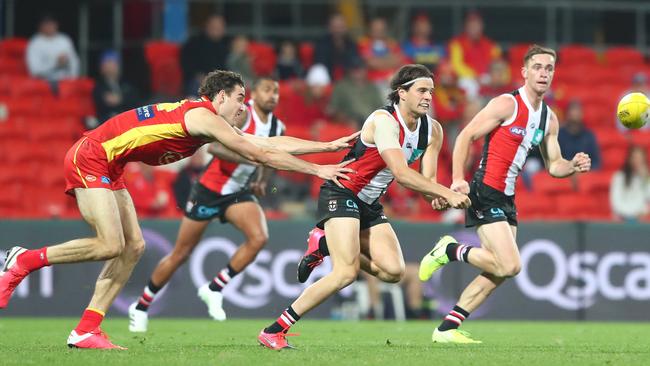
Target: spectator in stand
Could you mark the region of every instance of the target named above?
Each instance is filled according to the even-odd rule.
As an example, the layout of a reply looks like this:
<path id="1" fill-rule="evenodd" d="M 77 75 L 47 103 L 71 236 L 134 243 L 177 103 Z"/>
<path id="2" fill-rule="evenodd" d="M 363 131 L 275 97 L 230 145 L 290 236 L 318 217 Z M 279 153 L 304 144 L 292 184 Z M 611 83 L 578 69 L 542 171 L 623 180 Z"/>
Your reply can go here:
<path id="1" fill-rule="evenodd" d="M 190 157 L 188 162 L 178 173 L 172 184 L 173 191 L 177 208 L 185 208 L 191 189 L 195 182 L 198 180 L 206 165 L 205 158 L 205 154 L 199 151 Z"/>
<path id="2" fill-rule="evenodd" d="M 387 83 L 388 80 L 397 69 L 406 62 L 399 45 L 395 40 L 389 37 L 385 18 L 378 17 L 371 19 L 369 26 L 368 36 L 360 38 L 358 45 L 359 47 L 359 52 L 365 60 L 368 67 L 368 77 L 371 81 L 381 83 Z"/>
<path id="3" fill-rule="evenodd" d="M 446 134 L 453 140 L 456 136 L 460 128 L 460 123 L 463 116 L 463 112 L 466 99 L 464 91 L 459 87 L 457 78 L 450 63 L 446 62 L 442 62 L 438 67 L 438 72 L 436 76 L 433 100 L 433 109 L 435 117 L 443 126 Z"/>
<path id="4" fill-rule="evenodd" d="M 466 92 L 467 96 L 473 98 L 477 96 L 479 91 L 480 85 L 487 79 L 489 66 L 493 60 L 500 58 L 501 51 L 497 44 L 483 34 L 484 26 L 482 18 L 478 12 L 473 11 L 467 14 L 465 22 L 464 32 L 451 40 L 449 44 L 449 50 L 451 62 L 455 72 L 459 77 L 459 84 Z"/>
<path id="5" fill-rule="evenodd" d="M 321 64 L 325 65 L 329 73 L 330 79 L 337 80 L 341 78 L 345 75 L 345 69 L 351 60 L 358 57 L 358 53 L 357 46 L 348 33 L 347 26 L 344 17 L 337 13 L 330 16 L 328 29 L 329 33 L 322 39 L 316 43 L 314 53 L 314 64 Z"/>
<path id="6" fill-rule="evenodd" d="M 299 78 L 303 76 L 304 71 L 297 55 L 297 50 L 295 44 L 290 41 L 286 40 L 281 43 L 278 53 L 276 73 L 279 80 L 285 80 Z"/>
<path id="7" fill-rule="evenodd" d="M 446 58 L 446 50 L 444 46 L 433 42 L 432 33 L 432 24 L 429 18 L 426 14 L 419 14 L 412 20 L 411 34 L 411 38 L 402 44 L 402 51 L 406 57 L 410 59 L 412 63 L 422 64 L 431 69 L 435 74 L 437 66 L 442 60 Z"/>
<path id="8" fill-rule="evenodd" d="M 384 104 L 384 99 L 376 85 L 368 80 L 366 65 L 362 59 L 358 58 L 352 61 L 348 68 L 347 76 L 335 83 L 328 108 L 328 113 L 336 121 L 351 125 L 356 129 L 360 128 L 367 117 L 372 112 Z"/>
<path id="9" fill-rule="evenodd" d="M 581 102 L 577 100 L 572 100 L 568 105 L 565 115 L 565 120 L 564 124 L 559 131 L 558 140 L 564 159 L 571 159 L 576 153 L 581 152 L 588 154 L 591 158 L 591 170 L 599 170 L 601 163 L 600 152 L 595 135 L 584 125 L 583 116 L 583 111 Z"/>
<path id="10" fill-rule="evenodd" d="M 165 187 L 161 182 L 155 179 L 155 174 L 154 167 L 148 165 L 141 162 L 134 164 L 128 164 L 124 175 L 125 183 L 128 189 L 139 217 L 156 217 L 162 215 L 172 203 L 169 191 L 169 187 Z"/>
<path id="11" fill-rule="evenodd" d="M 231 50 L 227 57 L 226 66 L 228 70 L 240 73 L 246 85 L 251 85 L 255 78 L 255 74 L 253 70 L 251 58 L 247 51 L 249 43 L 248 38 L 243 35 L 239 35 L 232 40 L 232 45 Z"/>
<path id="12" fill-rule="evenodd" d="M 486 100 L 489 100 L 499 95 L 512 92 L 515 88 L 513 85 L 509 65 L 502 59 L 496 59 L 490 64 L 488 81 L 480 87 L 480 96 Z"/>
<path id="13" fill-rule="evenodd" d="M 650 88 L 647 81 L 648 77 L 645 72 L 638 72 L 633 76 L 632 81 L 631 87 L 623 93 L 620 97 L 622 98 L 623 96 L 633 92 L 639 92 L 645 94 L 646 96 L 650 96 Z M 620 131 L 629 132 L 629 129 L 625 128 L 617 119 L 616 126 Z M 650 124 L 647 124 L 639 129 L 645 130 L 650 129 Z"/>
<path id="14" fill-rule="evenodd" d="M 39 24 L 38 31 L 30 40 L 27 46 L 26 55 L 26 62 L 31 76 L 44 79 L 54 84 L 59 81 L 66 78 L 75 78 L 79 76 L 79 59 L 72 41 L 68 35 L 59 32 L 58 27 L 58 22 L 52 15 L 44 15 Z"/>
<path id="15" fill-rule="evenodd" d="M 650 176 L 648 172 L 648 164 L 646 151 L 642 147 L 633 145 L 629 149 L 622 169 L 613 175 L 610 187 L 610 203 L 614 214 L 620 219 L 631 222 L 636 222 L 643 216 L 650 212 Z"/>
<path id="16" fill-rule="evenodd" d="M 299 100 L 294 106 L 300 117 L 303 121 L 302 124 L 309 125 L 319 124 L 328 119 L 325 113 L 329 100 L 329 91 L 331 82 L 327 68 L 323 65 L 318 64 L 312 66 L 309 70 L 305 79 L 306 87 Z"/>
<path id="17" fill-rule="evenodd" d="M 187 95 L 196 95 L 200 82 L 207 73 L 216 69 L 225 69 L 227 56 L 230 50 L 230 41 L 226 34 L 226 22 L 223 16 L 214 14 L 207 19 L 202 33 L 189 38 L 187 42 L 181 47 L 181 65 L 184 73 L 185 87 L 185 91 Z"/>
<path id="18" fill-rule="evenodd" d="M 100 62 L 100 77 L 96 80 L 95 87 L 93 91 L 93 97 L 96 109 L 98 121 L 100 124 L 112 117 L 124 111 L 135 107 L 140 104 L 138 93 L 135 88 L 121 78 L 120 63 L 119 55 L 114 50 L 108 50 L 101 55 Z"/>

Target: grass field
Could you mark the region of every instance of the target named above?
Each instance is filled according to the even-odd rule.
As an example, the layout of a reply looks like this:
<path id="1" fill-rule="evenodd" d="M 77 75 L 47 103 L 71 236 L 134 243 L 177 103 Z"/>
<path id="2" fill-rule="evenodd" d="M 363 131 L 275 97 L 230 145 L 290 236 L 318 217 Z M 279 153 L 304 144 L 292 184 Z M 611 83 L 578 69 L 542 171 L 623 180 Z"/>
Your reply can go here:
<path id="1" fill-rule="evenodd" d="M 65 344 L 68 333 L 76 323 L 76 319 L 62 318 L 0 318 L 0 365 L 158 365 L 243 365 L 282 364 L 305 365 L 508 365 L 631 365 L 650 364 L 650 323 L 497 322 L 477 321 L 469 322 L 463 327 L 485 343 L 478 345 L 435 345 L 429 340 L 434 323 L 421 321 L 401 323 L 369 321 L 359 322 L 345 322 L 306 320 L 294 327 L 302 336 L 289 338 L 299 350 L 274 352 L 257 345 L 256 334 L 269 320 L 232 320 L 222 323 L 193 319 L 153 319 L 150 324 L 150 332 L 145 335 L 134 335 L 128 332 L 126 319 L 108 319 L 102 327 L 115 343 L 128 347 L 129 351 L 93 351 L 69 349 Z"/>

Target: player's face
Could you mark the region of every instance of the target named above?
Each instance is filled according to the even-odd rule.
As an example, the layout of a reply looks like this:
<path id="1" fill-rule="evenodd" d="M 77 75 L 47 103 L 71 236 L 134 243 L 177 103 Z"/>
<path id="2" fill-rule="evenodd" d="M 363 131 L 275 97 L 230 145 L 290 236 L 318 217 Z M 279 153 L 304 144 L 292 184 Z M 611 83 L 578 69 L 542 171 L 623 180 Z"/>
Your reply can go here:
<path id="1" fill-rule="evenodd" d="M 400 97 L 406 105 L 410 113 L 421 116 L 428 112 L 431 106 L 434 87 L 432 78 L 427 80 L 418 80 L 410 87 L 408 91 L 402 89 L 400 93 Z"/>
<path id="2" fill-rule="evenodd" d="M 277 105 L 279 101 L 279 87 L 278 83 L 272 80 L 265 80 L 267 79 L 261 81 L 253 91 L 252 90 L 251 96 L 255 104 L 261 108 L 264 112 L 269 113 L 273 111 Z"/>
<path id="3" fill-rule="evenodd" d="M 523 69 L 522 74 L 527 85 L 531 87 L 537 94 L 543 94 L 549 89 L 554 75 L 555 67 L 555 59 L 552 55 L 546 54 L 538 54 L 531 57 L 527 64 Z"/>
<path id="4" fill-rule="evenodd" d="M 219 113 L 226 121 L 232 125 L 234 124 L 237 117 L 243 112 L 244 108 L 244 104 L 245 92 L 244 88 L 237 84 L 229 95 L 226 93 L 223 94 L 223 100 L 221 105 L 219 108 Z"/>

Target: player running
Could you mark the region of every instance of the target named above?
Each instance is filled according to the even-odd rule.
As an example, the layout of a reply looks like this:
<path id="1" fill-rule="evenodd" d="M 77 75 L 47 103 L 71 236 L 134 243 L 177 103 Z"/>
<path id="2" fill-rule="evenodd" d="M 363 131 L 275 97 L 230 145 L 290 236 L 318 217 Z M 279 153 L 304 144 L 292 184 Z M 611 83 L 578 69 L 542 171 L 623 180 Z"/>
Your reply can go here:
<path id="1" fill-rule="evenodd" d="M 199 288 L 198 295 L 207 305 L 209 314 L 214 320 L 223 321 L 227 317 L 222 307 L 223 297 L 221 291 L 234 276 L 243 271 L 253 261 L 268 239 L 268 230 L 264 213 L 255 196 L 264 195 L 266 182 L 272 169 L 264 168 L 258 169 L 252 162 L 226 148 L 222 144 L 212 143 L 209 151 L 215 156 L 208 165 L 197 182 L 193 187 L 185 209 L 185 216 L 182 220 L 174 249 L 159 262 L 140 298 L 129 307 L 129 330 L 133 332 L 143 332 L 147 331 L 148 309 L 158 291 L 167 284 L 175 272 L 187 259 L 200 240 L 212 219 L 217 218 L 222 222 L 229 222 L 244 234 L 245 239 L 234 254 L 225 268 L 219 271 L 213 281 Z M 252 86 L 251 99 L 244 112 L 237 118 L 236 126 L 246 133 L 257 136 L 268 137 L 284 135 L 285 125 L 272 113 L 279 101 L 279 87 L 277 82 L 268 76 L 257 80 Z"/>
<path id="2" fill-rule="evenodd" d="M 451 261 L 459 261 L 472 264 L 483 272 L 465 288 L 458 302 L 445 318 L 440 326 L 433 331 L 432 342 L 447 343 L 480 343 L 458 328 L 467 317 L 484 302 L 493 291 L 508 278 L 518 274 L 522 266 L 516 242 L 517 222 L 514 198 L 516 179 L 523 166 L 529 151 L 535 146 L 539 146 L 548 171 L 553 177 L 562 178 L 570 176 L 577 172 L 586 172 L 590 170 L 590 157 L 582 152 L 577 154 L 569 161 L 562 158 L 558 138 L 559 125 L 557 117 L 544 102 L 543 97 L 550 87 L 555 69 L 556 54 L 554 50 L 535 45 L 525 54 L 522 75 L 525 80 L 524 86 L 509 94 L 503 94 L 491 100 L 460 133 L 456 141 L 453 153 L 453 177 L 452 190 L 469 194 L 473 204 L 466 210 L 466 227 L 476 226 L 482 247 L 476 248 L 458 243 L 452 236 L 444 236 L 422 260 L 419 271 L 420 280 L 427 281 L 437 269 Z M 470 143 L 485 136 L 485 141 L 481 163 L 470 185 L 465 180 L 464 166 L 469 152 Z"/>
<path id="3" fill-rule="evenodd" d="M 232 72 L 219 70 L 208 74 L 198 91 L 200 99 L 144 106 L 119 114 L 85 135 L 71 147 L 64 160 L 66 192 L 75 196 L 82 216 L 96 232 L 95 237 L 72 240 L 61 244 L 33 250 L 15 247 L 8 251 L 4 267 L 0 275 L 0 308 L 6 307 L 11 295 L 18 284 L 30 273 L 48 265 L 102 260 L 107 262 L 97 280 L 93 296 L 78 325 L 70 334 L 67 343 L 70 347 L 112 349 L 124 349 L 111 343 L 100 326 L 106 312 L 128 279 L 144 249 L 144 242 L 131 198 L 124 185 L 122 175 L 125 164 L 132 161 L 140 161 L 152 165 L 168 164 L 191 155 L 206 142 L 217 141 L 251 161 L 278 169 L 291 170 L 317 175 L 324 179 L 346 178 L 345 173 L 352 171 L 344 167 L 345 163 L 329 166 L 318 166 L 296 158 L 286 153 L 302 153 L 316 150 L 329 151 L 345 148 L 354 135 L 328 143 L 319 143 L 281 136 L 269 138 L 237 133 L 230 124 L 243 109 L 244 85 L 240 75 Z"/>
<path id="4" fill-rule="evenodd" d="M 324 230 L 328 238 L 328 248 L 333 267 L 331 272 L 305 289 L 301 296 L 288 307 L 275 322 L 259 332 L 258 341 L 267 348 L 276 349 L 291 348 L 286 340 L 287 332 L 302 316 L 336 292 L 354 282 L 360 268 L 386 282 L 398 282 L 403 276 L 405 266 L 399 242 L 378 201 L 393 180 L 408 188 L 424 194 L 427 199 L 438 205 L 440 196 L 455 208 L 468 208 L 470 201 L 466 195 L 454 192 L 436 183 L 437 158 L 442 142 L 442 129 L 439 123 L 428 116 L 434 86 L 431 72 L 423 65 L 404 65 L 394 76 L 391 81 L 390 105 L 375 111 L 367 119 L 362 127 L 361 136 L 344 160 L 355 159 L 349 166 L 356 171 L 350 174 L 350 180 L 342 183 L 341 187 L 328 180 L 322 185 L 318 202 L 319 221 L 317 226 Z M 407 166 L 422 156 L 422 175 Z"/>

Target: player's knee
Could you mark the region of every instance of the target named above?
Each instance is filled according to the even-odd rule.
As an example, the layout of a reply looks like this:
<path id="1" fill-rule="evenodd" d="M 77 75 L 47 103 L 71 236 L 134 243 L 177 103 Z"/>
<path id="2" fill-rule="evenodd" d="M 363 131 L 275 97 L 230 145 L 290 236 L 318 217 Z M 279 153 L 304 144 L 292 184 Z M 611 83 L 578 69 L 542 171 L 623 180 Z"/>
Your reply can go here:
<path id="1" fill-rule="evenodd" d="M 336 276 L 338 280 L 339 284 L 339 288 L 341 289 L 349 285 L 355 281 L 358 275 L 359 271 L 358 266 L 352 266 L 346 267 L 333 272 Z"/>
<path id="2" fill-rule="evenodd" d="M 518 262 L 506 266 L 505 270 L 504 277 L 515 277 L 521 270 L 521 264 Z"/>
<path id="3" fill-rule="evenodd" d="M 130 257 L 135 258 L 133 259 L 138 259 L 143 255 L 145 248 L 145 243 L 144 239 L 142 237 L 132 240 L 130 240 L 126 245 L 125 250 L 128 250 Z"/>
<path id="4" fill-rule="evenodd" d="M 380 277 L 383 282 L 392 283 L 398 283 L 404 278 L 405 274 L 405 266 L 400 264 L 385 268 Z"/>
<path id="5" fill-rule="evenodd" d="M 248 245 L 253 249 L 257 251 L 261 250 L 266 244 L 268 240 L 268 234 L 267 234 L 263 232 L 259 232 L 252 235 L 248 238 Z"/>

